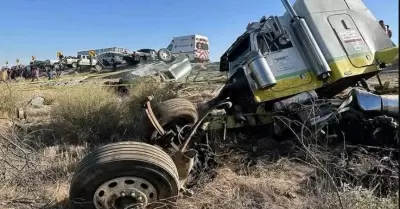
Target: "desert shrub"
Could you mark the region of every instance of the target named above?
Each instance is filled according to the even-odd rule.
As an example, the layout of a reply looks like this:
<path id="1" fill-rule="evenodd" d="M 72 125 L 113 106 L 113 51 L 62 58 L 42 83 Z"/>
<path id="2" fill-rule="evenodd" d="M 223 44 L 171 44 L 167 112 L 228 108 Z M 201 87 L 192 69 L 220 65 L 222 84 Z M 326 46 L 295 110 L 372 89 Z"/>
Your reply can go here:
<path id="1" fill-rule="evenodd" d="M 125 101 L 127 122 L 131 127 L 129 135 L 135 138 L 142 138 L 143 136 L 144 130 L 148 124 L 146 123 L 147 119 L 144 110 L 142 106 L 142 102 L 147 98 L 145 97 L 152 95 L 158 101 L 164 101 L 173 98 L 177 97 L 176 91 L 174 88 L 173 84 L 162 83 L 158 80 L 153 77 L 144 77 L 134 82 L 130 89 L 130 93 L 129 97 Z"/>
<path id="2" fill-rule="evenodd" d="M 51 113 L 53 122 L 52 126 L 55 130 L 55 134 L 62 138 L 67 138 L 74 141 L 107 141 L 117 136 L 122 132 L 124 119 L 123 110 L 123 105 L 113 93 L 101 88 L 97 86 L 87 86 L 65 91 L 57 97 L 57 102 Z"/>
<path id="3" fill-rule="evenodd" d="M 57 138 L 68 138 L 70 142 L 107 142 L 126 139 L 140 138 L 143 131 L 143 120 L 146 120 L 141 103 L 147 96 L 154 95 L 156 99 L 161 100 L 172 98 L 176 95 L 170 86 L 167 86 L 150 78 L 145 78 L 137 81 L 132 85 L 129 96 L 125 98 L 121 98 L 110 89 L 100 87 L 96 85 L 87 85 L 59 92 L 53 109 L 52 116 L 53 122 L 51 126 Z"/>
<path id="4" fill-rule="evenodd" d="M 356 209 L 373 209 L 377 208 L 382 209 L 390 209 L 399 207 L 399 200 L 398 196 L 380 198 L 373 194 L 373 191 L 365 189 L 359 188 L 351 188 L 350 190 L 341 192 L 341 197 L 343 204 L 343 208 Z M 331 194 L 325 194 L 324 200 L 317 209 L 321 208 L 322 209 L 328 208 L 331 209 L 342 209 L 337 203 L 337 199 Z"/>
<path id="5" fill-rule="evenodd" d="M 17 100 L 16 95 L 10 90 L 6 84 L 0 84 L 0 118 L 7 118 L 12 117 L 13 113 L 15 113 L 16 104 Z"/>
<path id="6" fill-rule="evenodd" d="M 144 99 L 148 96 L 153 95 L 156 100 L 160 101 L 166 100 L 168 99 L 175 98 L 176 96 L 176 91 L 174 88 L 174 84 L 172 83 L 164 83 L 160 82 L 160 80 L 155 77 L 152 77 L 148 76 L 150 77 L 145 77 L 138 79 L 134 82 L 132 84 L 130 94 L 130 98 L 132 102 L 136 103 L 143 100 Z"/>

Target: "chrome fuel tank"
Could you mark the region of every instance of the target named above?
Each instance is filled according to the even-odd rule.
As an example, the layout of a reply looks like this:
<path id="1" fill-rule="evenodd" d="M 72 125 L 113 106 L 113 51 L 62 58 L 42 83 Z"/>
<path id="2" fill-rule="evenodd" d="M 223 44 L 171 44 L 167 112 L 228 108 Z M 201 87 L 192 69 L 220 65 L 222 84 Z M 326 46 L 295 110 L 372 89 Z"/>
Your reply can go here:
<path id="1" fill-rule="evenodd" d="M 381 95 L 382 101 L 382 110 L 383 114 L 390 116 L 397 117 L 399 116 L 399 95 Z"/>
<path id="2" fill-rule="evenodd" d="M 248 68 L 252 77 L 257 85 L 256 90 L 271 87 L 277 84 L 277 82 L 274 75 L 271 70 L 267 62 L 265 57 L 262 55 L 260 51 L 250 51 L 246 56 L 246 60 Z"/>
<path id="3" fill-rule="evenodd" d="M 397 117 L 399 116 L 399 96 L 397 95 L 378 95 L 365 91 L 357 89 L 353 89 L 351 93 L 352 96 L 355 101 L 358 108 L 362 110 L 362 111 L 369 112 L 381 113 L 388 116 Z"/>

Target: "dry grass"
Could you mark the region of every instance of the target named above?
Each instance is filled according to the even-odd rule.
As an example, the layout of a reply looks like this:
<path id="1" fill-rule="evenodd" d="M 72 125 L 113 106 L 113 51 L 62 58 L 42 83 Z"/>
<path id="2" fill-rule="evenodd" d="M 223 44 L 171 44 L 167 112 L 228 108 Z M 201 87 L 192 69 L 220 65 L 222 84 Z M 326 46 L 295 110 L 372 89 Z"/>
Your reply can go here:
<path id="1" fill-rule="evenodd" d="M 273 208 L 305 208 L 310 204 L 310 200 L 305 193 L 301 185 L 307 180 L 307 174 L 311 169 L 297 164 L 292 163 L 285 159 L 283 159 L 273 164 L 267 165 L 259 165 L 246 175 L 241 175 L 226 167 L 218 169 L 215 179 L 208 183 L 200 184 L 196 189 L 197 193 L 191 198 L 183 199 L 179 200 L 179 204 L 180 208 L 207 208 L 212 209 L 216 208 L 225 209 L 235 208 L 239 209 L 254 208 L 262 209 Z"/>
<path id="2" fill-rule="evenodd" d="M 18 98 L 16 95 L 11 92 L 9 86 L 3 83 L 1 84 L 0 85 L 0 118 L 8 118 L 12 117 L 13 112 L 14 114 L 15 109 L 12 108 L 14 108 Z"/>
<path id="3" fill-rule="evenodd" d="M 106 143 L 123 140 L 130 140 L 140 138 L 142 120 L 144 116 L 139 103 L 148 95 L 153 94 L 159 101 L 178 96 L 174 86 L 162 84 L 151 78 L 146 78 L 134 84 L 129 96 L 125 98 L 118 97 L 112 89 L 101 87 L 92 83 L 74 87 L 49 90 L 39 90 L 24 92 L 0 91 L 0 113 L 5 117 L 12 117 L 16 107 L 23 106 L 29 108 L 28 102 L 35 94 L 45 97 L 45 106 L 50 108 L 50 114 L 34 115 L 40 120 L 46 120 L 46 125 L 30 132 L 24 132 L 6 127 L 0 129 L 0 199 L 0 208 L 28 208 L 67 209 L 69 181 L 76 165 L 91 148 Z M 209 172 L 202 176 L 199 183 L 193 189 L 195 193 L 194 197 L 178 199 L 178 207 L 186 209 L 209 209 L 281 208 L 339 208 L 336 195 L 328 177 L 317 170 L 316 163 L 310 160 L 310 164 L 299 163 L 291 158 L 283 158 L 277 161 L 271 160 L 269 156 L 251 157 L 257 163 L 250 167 L 242 160 L 247 154 L 234 152 L 219 159 L 221 165 L 213 172 Z M 377 197 L 368 189 L 347 186 L 338 189 L 344 208 L 398 208 L 398 197 Z M 191 96 L 196 102 L 210 95 L 202 94 L 189 94 L 185 92 L 186 96 Z M 311 153 L 302 152 L 303 155 L 318 155 L 310 147 Z M 276 152 L 276 147 L 270 147 L 271 152 Z M 0 88 L 7 88 L 3 84 Z M 318 190 L 319 194 L 312 193 Z M 270 151 L 264 151 L 264 155 Z"/>
<path id="4" fill-rule="evenodd" d="M 378 198 L 369 190 L 363 189 L 365 190 L 357 189 L 352 189 L 348 191 L 341 192 L 342 201 L 343 201 L 344 208 L 359 209 L 377 209 L 375 208 L 384 209 L 394 209 L 399 207 L 399 200 L 398 196 L 387 198 Z M 325 203 L 317 208 L 339 209 L 338 205 L 334 198 L 329 195 L 327 195 Z"/>
<path id="5" fill-rule="evenodd" d="M 118 100 L 117 96 L 112 92 L 106 91 L 98 86 L 91 86 L 90 90 L 89 88 L 81 91 L 65 91 L 57 101 L 51 113 L 53 122 L 49 125 L 53 127 L 56 138 L 76 143 L 88 142 L 97 143 L 110 140 L 111 141 L 116 138 L 120 138 L 120 134 L 124 132 L 126 121 L 124 113 L 125 104 Z"/>

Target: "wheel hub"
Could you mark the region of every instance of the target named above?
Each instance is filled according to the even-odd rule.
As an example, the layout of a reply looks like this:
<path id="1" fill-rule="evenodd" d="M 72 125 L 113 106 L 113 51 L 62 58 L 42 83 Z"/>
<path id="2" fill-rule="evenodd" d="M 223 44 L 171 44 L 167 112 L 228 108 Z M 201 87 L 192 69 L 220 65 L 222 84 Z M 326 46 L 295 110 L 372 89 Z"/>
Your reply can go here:
<path id="1" fill-rule="evenodd" d="M 119 177 L 108 181 L 99 186 L 94 195 L 93 200 L 96 209 L 139 209 L 144 207 L 148 204 L 156 200 L 157 200 L 157 192 L 154 186 L 146 180 L 141 178 L 135 177 Z"/>

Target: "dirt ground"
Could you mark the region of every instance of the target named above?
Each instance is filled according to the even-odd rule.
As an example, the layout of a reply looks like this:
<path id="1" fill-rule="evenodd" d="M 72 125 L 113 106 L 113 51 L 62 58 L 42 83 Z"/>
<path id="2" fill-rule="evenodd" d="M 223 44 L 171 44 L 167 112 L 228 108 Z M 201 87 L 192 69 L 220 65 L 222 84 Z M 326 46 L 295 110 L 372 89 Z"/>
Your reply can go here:
<path id="1" fill-rule="evenodd" d="M 170 97 L 184 97 L 195 103 L 201 102 L 214 96 L 224 83 L 217 80 L 209 81 L 217 77 L 223 80 L 224 75 L 213 72 L 202 72 L 197 78 L 200 83 L 175 85 L 161 90 L 159 84 L 153 81 L 140 83 L 134 87 L 129 98 L 122 99 L 102 85 L 103 79 L 95 79 L 90 82 L 82 83 L 75 78 L 66 77 L 55 86 L 41 83 L 28 85 L 22 83 L 5 85 L 0 83 L 1 115 L 0 130 L 0 208 L 9 209 L 39 208 L 46 209 L 67 209 L 69 183 L 78 162 L 93 148 L 105 144 L 118 141 L 133 140 L 136 133 L 134 127 L 139 126 L 142 115 L 137 113 L 140 109 L 138 105 L 140 99 L 151 93 L 162 99 Z M 382 162 L 385 158 L 388 164 L 396 162 L 390 161 L 392 150 L 382 154 L 353 150 L 359 161 L 353 163 L 359 167 L 367 165 L 380 166 L 380 169 L 391 174 L 378 174 L 390 176 L 379 182 L 372 180 L 370 186 L 361 183 L 366 176 L 360 173 L 358 183 L 350 183 L 340 169 L 341 148 L 325 148 L 309 145 L 306 150 L 297 148 L 290 142 L 278 142 L 263 138 L 234 134 L 228 139 L 244 146 L 237 148 L 222 147 L 213 159 L 218 165 L 211 168 L 204 173 L 192 189 L 194 196 L 178 198 L 177 207 L 184 209 L 227 209 L 234 208 L 241 209 L 254 208 L 261 209 L 274 208 L 278 209 L 315 208 L 398 208 L 398 172 Z M 392 86 L 398 88 L 398 73 L 381 74 L 382 81 L 390 81 Z M 17 107 L 23 107 L 26 117 L 25 121 L 15 120 Z M 389 189 L 391 194 L 379 196 L 375 192 L 381 188 L 383 183 Z M 377 85 L 377 78 L 372 78 L 367 81 L 372 86 Z M 337 184 L 337 179 L 341 179 L 342 184 Z M 194 79 L 197 75 L 192 75 L 190 79 Z"/>
<path id="2" fill-rule="evenodd" d="M 384 81 L 389 81 L 393 87 L 398 87 L 399 83 L 399 72 L 392 72 L 390 73 L 382 73 L 379 75 L 382 83 L 386 82 Z M 368 82 L 372 85 L 378 85 L 379 83 L 379 82 L 376 76 L 373 77 L 369 79 L 368 78 Z"/>

